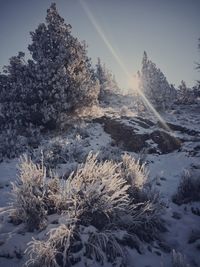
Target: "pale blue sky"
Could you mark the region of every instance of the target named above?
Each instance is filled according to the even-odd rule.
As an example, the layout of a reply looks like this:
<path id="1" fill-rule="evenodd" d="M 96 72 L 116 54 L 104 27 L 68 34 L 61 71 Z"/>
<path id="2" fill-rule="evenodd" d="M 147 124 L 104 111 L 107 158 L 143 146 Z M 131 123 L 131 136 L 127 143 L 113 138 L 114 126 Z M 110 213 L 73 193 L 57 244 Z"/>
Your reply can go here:
<path id="1" fill-rule="evenodd" d="M 169 82 L 178 85 L 182 79 L 191 86 L 195 84 L 195 80 L 200 79 L 200 74 L 195 68 L 195 62 L 200 62 L 200 51 L 198 51 L 198 38 L 200 38 L 200 0 L 84 0 L 87 5 L 90 9 L 98 24 L 130 73 L 136 73 L 141 67 L 141 62 L 144 49 L 148 55 L 165 74 Z M 50 5 L 52 1 L 48 0 L 0 0 L 0 66 L 7 64 L 10 57 L 17 54 L 18 51 L 27 51 L 26 47 L 31 42 L 29 32 L 34 30 L 40 22 L 44 21 L 46 14 L 46 10 Z M 72 33 L 77 36 L 82 40 L 86 40 L 88 46 L 88 53 L 95 64 L 98 56 L 111 69 L 122 88 L 128 88 L 128 81 L 121 68 L 97 32 L 80 4 L 79 0 L 56 0 L 58 10 L 68 23 L 72 24 Z"/>

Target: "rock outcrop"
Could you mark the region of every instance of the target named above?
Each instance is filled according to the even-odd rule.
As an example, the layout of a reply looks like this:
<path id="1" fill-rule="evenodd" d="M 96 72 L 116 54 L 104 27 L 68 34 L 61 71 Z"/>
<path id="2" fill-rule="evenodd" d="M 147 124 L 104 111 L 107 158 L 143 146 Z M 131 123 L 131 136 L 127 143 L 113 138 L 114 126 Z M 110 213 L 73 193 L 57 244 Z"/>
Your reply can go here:
<path id="1" fill-rule="evenodd" d="M 147 149 L 147 153 L 159 153 L 163 154 L 173 152 L 181 147 L 181 141 L 177 138 L 161 128 L 156 127 L 156 126 L 152 121 L 139 117 L 129 118 L 125 117 L 121 118 L 115 118 L 106 116 L 102 116 L 104 117 L 97 118 L 93 121 L 103 125 L 105 132 L 111 135 L 112 139 L 116 142 L 117 145 L 122 146 L 126 150 L 132 152 L 138 152 L 145 148 Z"/>

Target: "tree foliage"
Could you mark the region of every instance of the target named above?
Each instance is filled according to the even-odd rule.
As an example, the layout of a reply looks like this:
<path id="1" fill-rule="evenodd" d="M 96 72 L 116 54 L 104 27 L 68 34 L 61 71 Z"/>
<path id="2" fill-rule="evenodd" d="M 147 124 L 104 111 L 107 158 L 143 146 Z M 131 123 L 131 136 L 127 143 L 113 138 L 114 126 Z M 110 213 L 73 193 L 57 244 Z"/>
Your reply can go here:
<path id="1" fill-rule="evenodd" d="M 171 86 L 169 84 L 166 78 L 160 69 L 156 67 L 155 63 L 148 59 L 147 54 L 148 53 L 144 52 L 142 63 L 142 67 L 141 71 L 139 75 L 140 84 L 140 88 L 145 96 L 156 109 L 160 109 L 164 110 L 169 107 L 171 106 L 172 102 L 174 99 L 176 93 L 175 89 Z"/>
<path id="2" fill-rule="evenodd" d="M 100 86 L 100 92 L 99 96 L 100 100 L 104 100 L 107 94 L 110 93 L 114 93 L 119 92 L 119 88 L 115 79 L 114 75 L 106 68 L 105 64 L 102 64 L 100 58 L 98 58 L 98 61 L 96 65 L 96 76 L 99 82 Z"/>
<path id="3" fill-rule="evenodd" d="M 176 103 L 179 104 L 187 105 L 187 104 L 189 105 L 195 103 L 196 99 L 195 94 L 195 90 L 193 89 L 188 88 L 185 82 L 185 81 L 182 80 L 181 83 L 178 88 L 177 93 L 177 99 Z"/>
<path id="4" fill-rule="evenodd" d="M 2 99 L 1 102 L 4 102 L 2 109 L 2 113 L 6 121 L 12 123 L 19 125 L 26 125 L 30 123 L 38 125 L 42 125 L 48 128 L 55 128 L 60 122 L 63 116 L 68 112 L 78 107 L 91 105 L 97 102 L 99 87 L 91 62 L 87 55 L 86 45 L 80 41 L 71 34 L 71 25 L 65 23 L 63 18 L 59 14 L 54 3 L 47 11 L 46 22 L 39 24 L 38 28 L 33 32 L 31 32 L 32 43 L 28 47 L 32 58 L 25 62 L 25 54 L 21 52 L 10 59 L 10 64 L 4 69 L 5 73 L 0 79 Z"/>

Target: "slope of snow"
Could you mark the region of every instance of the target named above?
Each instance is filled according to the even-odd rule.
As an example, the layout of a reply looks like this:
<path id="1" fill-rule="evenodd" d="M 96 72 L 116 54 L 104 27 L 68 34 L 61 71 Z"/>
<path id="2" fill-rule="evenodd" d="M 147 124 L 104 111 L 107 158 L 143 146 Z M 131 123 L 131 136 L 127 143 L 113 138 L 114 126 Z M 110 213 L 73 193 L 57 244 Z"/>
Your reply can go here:
<path id="1" fill-rule="evenodd" d="M 152 182 L 155 188 L 160 191 L 161 197 L 166 205 L 166 213 L 163 215 L 167 225 L 168 232 L 163 234 L 163 236 L 169 246 L 185 255 L 188 262 L 193 266 L 200 266 L 200 255 L 197 241 L 193 243 L 187 243 L 192 232 L 200 229 L 200 216 L 194 215 L 191 211 L 191 207 L 196 207 L 200 209 L 200 203 L 194 203 L 178 206 L 172 202 L 172 196 L 176 191 L 182 174 L 185 169 L 189 169 L 200 165 L 200 153 L 192 154 L 195 147 L 200 146 L 200 140 L 196 140 L 190 136 L 184 134 L 178 133 L 179 137 L 186 137 L 190 140 L 184 143 L 180 151 L 162 155 L 152 154 L 146 156 L 147 166 L 149 170 L 149 178 Z M 27 247 L 27 243 L 31 241 L 32 237 L 41 238 L 53 227 L 57 226 L 50 223 L 55 219 L 49 216 L 49 224 L 48 228 L 41 232 L 30 233 L 25 231 L 23 224 L 16 226 L 9 222 L 8 212 L 7 212 L 11 199 L 10 193 L 11 189 L 10 183 L 16 179 L 18 158 L 0 163 L 0 266 L 9 267 L 15 267 L 22 266 L 26 259 L 24 255 L 24 251 Z M 154 247 L 151 253 L 145 243 L 143 254 L 138 254 L 136 250 L 132 250 L 126 247 L 128 257 L 129 267 L 171 267 L 171 254 L 162 251 L 158 248 Z M 88 136 L 85 137 L 87 145 L 85 148 L 86 152 L 92 151 L 96 152 L 102 149 L 110 148 L 112 140 L 110 136 L 104 132 L 103 127 L 97 123 L 86 123 L 85 127 Z M 176 112 L 163 115 L 167 121 L 183 125 L 190 129 L 194 129 L 200 131 L 200 124 L 199 109 L 194 107 L 184 108 L 176 115 Z M 59 174 L 62 176 L 68 167 L 68 163 L 58 165 Z M 73 135 L 66 134 L 65 138 L 69 140 L 73 139 Z M 76 266 L 79 267 L 85 266 L 83 261 Z M 196 172 L 200 177 L 200 169 L 197 168 Z M 100 265 L 91 262 L 92 267 Z M 175 218 L 174 214 L 179 214 L 179 219 Z M 134 153 L 129 153 L 137 157 L 139 156 Z M 111 267 L 109 263 L 106 267 Z M 143 131 L 141 128 L 138 132 Z M 112 112 L 109 113 L 112 117 Z"/>

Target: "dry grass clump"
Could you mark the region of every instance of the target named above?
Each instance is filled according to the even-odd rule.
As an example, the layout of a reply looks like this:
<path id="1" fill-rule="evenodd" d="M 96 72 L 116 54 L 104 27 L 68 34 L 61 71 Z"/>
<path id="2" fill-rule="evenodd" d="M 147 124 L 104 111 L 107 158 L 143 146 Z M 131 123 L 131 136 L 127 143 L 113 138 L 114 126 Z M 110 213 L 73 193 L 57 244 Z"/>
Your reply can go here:
<path id="1" fill-rule="evenodd" d="M 47 215 L 53 211 L 54 207 L 54 196 L 59 190 L 59 181 L 57 178 L 53 179 L 47 179 L 46 170 L 43 163 L 39 164 L 35 164 L 25 155 L 20 158 L 19 170 L 19 174 L 18 179 L 16 183 L 12 183 L 12 194 L 13 198 L 12 207 L 10 215 L 11 219 L 14 223 L 18 223 L 23 222 L 25 223 L 29 231 L 33 231 L 35 228 L 40 230 L 46 227 L 47 221 Z"/>
<path id="2" fill-rule="evenodd" d="M 126 260 L 123 245 L 138 249 L 143 241 L 148 241 L 157 240 L 162 229 L 160 228 L 162 210 L 160 205 L 147 195 L 144 199 L 144 187 L 146 180 L 146 171 L 144 167 L 127 155 L 123 158 L 123 162 L 117 164 L 111 161 L 99 162 L 97 156 L 89 153 L 85 163 L 80 166 L 75 173 L 72 173 L 67 181 L 62 181 L 60 189 L 52 195 L 54 199 L 54 203 L 56 210 L 63 214 L 65 218 L 65 223 L 50 231 L 45 242 L 33 240 L 30 244 L 28 251 L 30 259 L 27 263 L 30 266 L 42 266 L 46 267 L 53 266 L 70 266 L 78 262 L 87 262 L 92 260 L 100 262 L 102 265 L 109 261 L 112 265 L 125 266 Z M 133 195 L 134 189 L 130 194 L 130 189 L 135 187 L 142 191 L 141 198 L 134 199 Z"/>
<path id="3" fill-rule="evenodd" d="M 173 202 L 174 202 L 179 205 L 188 203 L 194 201 L 200 201 L 200 175 L 190 175 L 192 174 L 188 171 L 184 171 L 184 172 L 181 178 L 180 183 L 178 187 L 177 191 L 172 198 Z"/>

